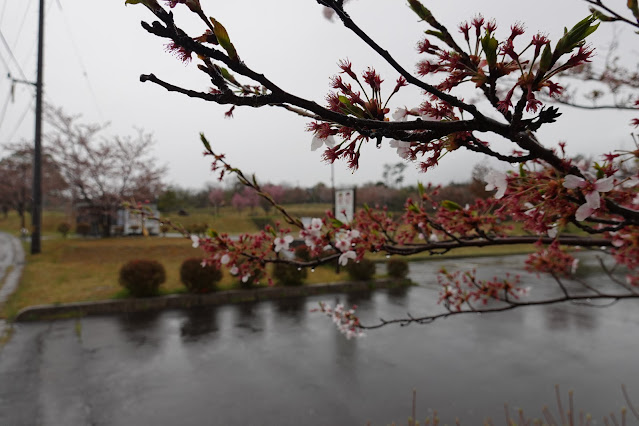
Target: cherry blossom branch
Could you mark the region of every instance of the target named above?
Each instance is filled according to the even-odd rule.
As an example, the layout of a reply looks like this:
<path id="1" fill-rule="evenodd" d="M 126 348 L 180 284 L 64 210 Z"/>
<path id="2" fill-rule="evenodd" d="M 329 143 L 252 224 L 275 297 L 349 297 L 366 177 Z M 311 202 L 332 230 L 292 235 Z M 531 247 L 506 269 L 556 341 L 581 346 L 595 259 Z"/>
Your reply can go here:
<path id="1" fill-rule="evenodd" d="M 494 237 L 490 239 L 479 238 L 471 240 L 456 239 L 451 241 L 433 242 L 416 246 L 407 246 L 383 245 L 383 250 L 390 254 L 403 255 L 403 256 L 416 254 L 438 250 L 443 250 L 448 251 L 459 248 L 499 246 L 504 246 L 524 244 L 533 244 L 537 243 L 548 244 L 558 241 L 560 245 L 569 246 L 594 247 L 608 247 L 612 246 L 612 241 L 605 239 L 596 239 L 585 237 L 577 237 L 561 236 L 556 238 L 532 236 L 513 236 L 509 237 Z"/>
<path id="2" fill-rule="evenodd" d="M 432 315 L 416 316 L 409 314 L 404 318 L 400 318 L 388 320 L 380 318 L 378 324 L 362 324 L 360 319 L 359 327 L 365 330 L 377 329 L 392 324 L 398 324 L 401 326 L 406 326 L 413 323 L 418 324 L 429 324 L 436 320 L 460 315 L 475 314 L 483 314 L 503 312 L 526 306 L 540 306 L 556 304 L 566 302 L 588 302 L 594 300 L 609 300 L 618 301 L 628 299 L 637 299 L 639 296 L 635 294 L 605 294 L 583 295 L 572 295 L 543 300 L 522 302 L 508 302 L 500 300 L 508 304 L 504 306 L 496 307 L 463 310 L 457 311 L 453 310 L 446 312 Z M 593 307 L 598 307 L 597 305 L 587 304 L 583 305 Z"/>
<path id="3" fill-rule="evenodd" d="M 550 101 L 556 103 L 580 109 L 591 110 L 609 110 L 634 111 L 638 111 L 637 107 L 630 106 L 619 104 L 597 105 L 586 105 L 560 99 L 561 98 L 555 98 Z"/>
<path id="4" fill-rule="evenodd" d="M 584 0 L 585 2 L 597 7 L 603 10 L 609 14 L 609 16 L 601 15 L 602 20 L 607 21 L 616 21 L 625 23 L 635 27 L 639 29 L 639 16 L 636 16 L 637 22 L 634 22 L 626 18 L 610 8 L 604 4 L 602 0 Z M 629 6 L 632 2 L 628 2 Z M 636 2 L 635 7 L 636 9 Z"/>
<path id="5" fill-rule="evenodd" d="M 420 202 L 406 201 L 406 211 L 399 222 L 385 211 L 356 211 L 352 223 L 342 223 L 329 212 L 324 219 L 314 218 L 306 226 L 264 191 L 255 178 L 250 179 L 212 150 L 208 141 L 202 136 L 207 155 L 213 156 L 213 171 L 236 174 L 242 184 L 256 192 L 283 215 L 287 223 L 299 229 L 299 237 L 309 249 L 309 259 L 295 259 L 290 245 L 296 237 L 278 224 L 254 235 L 244 234 L 234 238 L 211 231 L 206 238 L 189 237 L 209 254 L 207 261 L 226 267 L 245 282 L 261 274 L 268 263 L 283 263 L 306 268 L 337 260 L 340 265 L 360 260 L 367 251 L 404 255 L 422 253 L 441 254 L 463 247 L 509 246 L 513 244 L 535 245 L 538 249 L 526 261 L 528 270 L 550 274 L 562 293 L 562 297 L 540 301 L 519 301 L 518 278 L 478 280 L 473 273 L 440 273 L 442 290 L 440 302 L 448 313 L 418 318 L 412 317 L 382 323 L 432 322 L 436 318 L 462 313 L 495 312 L 522 306 L 570 301 L 581 304 L 587 298 L 572 294 L 561 280 L 574 274 L 577 261 L 560 247 L 603 247 L 628 271 L 625 284 L 613 280 L 631 294 L 607 293 L 578 280 L 592 295 L 585 297 L 612 300 L 638 296 L 634 288 L 639 286 L 639 240 L 635 239 L 639 222 L 639 194 L 635 189 L 639 176 L 628 163 L 639 155 L 639 150 L 605 154 L 604 161 L 584 166 L 567 157 L 562 143 L 557 150 L 544 147 L 533 133 L 560 116 L 556 107 L 545 108 L 536 97 L 547 87 L 549 95 L 560 95 L 563 88 L 549 79 L 588 62 L 593 52 L 584 39 L 598 27 L 593 16 L 589 16 L 564 33 L 552 49 L 546 36 L 537 34 L 522 52 L 515 51 L 513 39 L 524 33 L 521 25 L 513 25 L 510 38 L 499 42 L 494 36 L 496 24 L 479 17 L 459 26 L 469 47 L 466 53 L 446 30 L 418 0 L 409 0 L 410 7 L 435 30 L 426 33 L 444 42 L 453 51 L 441 49 L 426 39 L 419 44 L 419 52 L 437 57 L 435 64 L 425 61 L 418 64 L 419 76 L 443 70 L 449 75 L 438 87 L 426 83 L 405 70 L 388 52 L 361 30 L 344 10 L 342 0 L 316 0 L 336 13 L 344 25 L 369 46 L 401 75 L 388 99 L 381 99 L 381 78 L 371 67 L 358 78 L 349 61 L 339 61 L 340 72 L 356 82 L 356 86 L 335 75 L 325 107 L 285 91 L 241 60 L 222 25 L 214 19 L 207 20 L 197 0 L 169 1 L 171 8 L 183 2 L 206 23 L 208 30 L 203 36 L 192 38 L 174 24 L 172 13 L 168 13 L 154 0 L 127 0 L 145 4 L 162 21 L 142 24 L 148 32 L 171 41 L 167 47 L 186 63 L 196 53 L 202 62 L 197 67 L 208 76 L 214 87 L 207 93 L 176 86 L 149 74 L 140 77 L 173 92 L 221 104 L 236 106 L 276 106 L 316 120 L 307 128 L 314 133 L 312 149 L 326 144 L 325 160 L 347 159 L 351 168 L 357 168 L 361 145 L 372 140 L 393 139 L 391 145 L 403 159 L 416 160 L 419 154 L 427 160 L 420 164 L 424 171 L 436 164 L 442 156 L 460 147 L 519 166 L 518 172 L 488 172 L 486 190 L 497 190 L 494 199 L 477 201 L 471 206 L 463 207 L 450 200 L 436 201 L 420 187 Z M 472 80 L 505 119 L 505 123 L 486 116 L 475 107 L 450 94 L 452 88 Z M 400 88 L 410 83 L 428 93 L 426 101 L 416 109 L 399 108 L 389 119 L 389 100 Z M 322 310 L 338 322 L 345 333 L 356 334 L 359 324 L 354 312 L 322 306 Z M 510 156 L 497 152 L 476 137 L 475 132 L 492 133 L 513 142 L 516 148 Z M 520 74 L 505 97 L 497 91 L 499 79 L 514 72 Z M 569 235 L 564 231 L 569 222 L 593 236 Z M 516 235 L 504 224 L 520 222 L 526 235 Z M 477 29 L 474 52 L 468 38 L 471 25 Z M 228 70 L 251 80 L 251 84 L 242 84 Z M 471 293 L 460 291 L 459 279 L 469 285 Z M 505 305 L 486 307 L 479 304 L 494 300 Z M 532 59 L 522 56 L 532 46 Z M 463 120 L 464 111 L 473 117 Z"/>
<path id="6" fill-rule="evenodd" d="M 250 78 L 259 83 L 269 90 L 271 97 L 266 100 L 260 100 L 263 95 L 253 97 L 248 101 L 241 101 L 242 97 L 224 93 L 220 95 L 212 95 L 186 89 L 164 82 L 153 75 L 141 75 L 141 81 L 150 81 L 159 85 L 170 91 L 182 93 L 188 96 L 224 104 L 235 104 L 243 106 L 260 106 L 284 103 L 290 104 L 311 112 L 325 120 L 364 132 L 378 130 L 378 135 L 406 140 L 430 140 L 448 134 L 461 131 L 492 131 L 504 136 L 508 133 L 507 126 L 480 114 L 480 119 L 448 122 L 417 120 L 406 122 L 389 122 L 359 118 L 338 113 L 322 107 L 316 103 L 288 93 L 273 83 L 263 75 L 252 70 L 243 62 L 233 60 L 219 50 L 207 47 L 189 37 L 176 27 L 171 13 L 159 12 L 155 14 L 164 22 L 165 26 L 156 21 L 151 25 L 143 22 L 141 26 L 149 32 L 160 37 L 169 38 L 187 50 L 205 57 L 209 57 L 224 63 L 233 71 Z M 412 135 L 401 131 L 422 130 L 440 131 L 429 138 L 416 135 L 411 139 Z M 443 93 L 445 100 L 451 96 Z"/>

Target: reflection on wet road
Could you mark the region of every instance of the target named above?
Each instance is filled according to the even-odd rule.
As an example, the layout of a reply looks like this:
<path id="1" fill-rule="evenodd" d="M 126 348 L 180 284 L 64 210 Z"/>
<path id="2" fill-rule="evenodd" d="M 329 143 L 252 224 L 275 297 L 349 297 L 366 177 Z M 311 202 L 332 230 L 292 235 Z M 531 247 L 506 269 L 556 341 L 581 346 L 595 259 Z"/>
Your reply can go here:
<path id="1" fill-rule="evenodd" d="M 423 313 L 435 308 L 437 291 L 432 274 L 436 264 L 412 265 L 412 275 L 422 286 L 406 289 L 181 311 L 172 311 L 17 325 L 13 338 L 0 353 L 0 425 L 16 425 L 364 425 L 369 419 L 375 426 L 406 420 L 410 412 L 412 388 L 418 389 L 418 416 L 422 421 L 434 407 L 448 423 L 458 415 L 468 426 L 489 415 L 501 420 L 504 401 L 538 417 L 542 404 L 554 405 L 554 384 L 559 383 L 565 391 L 574 388 L 577 405 L 599 417 L 624 405 L 620 385 L 624 382 L 639 403 L 639 303 L 626 300 L 606 309 L 576 307 L 569 304 L 521 309 L 496 315 L 474 315 L 445 319 L 426 326 L 386 327 L 358 340 L 347 341 L 321 315 L 308 312 L 320 300 L 356 303 L 364 321 Z M 521 258 L 513 258 L 492 267 L 491 273 L 520 263 Z M 466 267 L 485 261 L 448 261 Z"/>

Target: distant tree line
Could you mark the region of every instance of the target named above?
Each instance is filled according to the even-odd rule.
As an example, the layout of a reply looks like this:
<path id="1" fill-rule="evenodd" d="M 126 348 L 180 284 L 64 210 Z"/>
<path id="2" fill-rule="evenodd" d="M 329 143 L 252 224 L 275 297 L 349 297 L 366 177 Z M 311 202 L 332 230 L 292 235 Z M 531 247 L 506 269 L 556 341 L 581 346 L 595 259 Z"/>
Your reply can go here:
<path id="1" fill-rule="evenodd" d="M 214 214 L 218 214 L 220 207 L 231 207 L 238 212 L 248 211 L 253 214 L 264 213 L 269 215 L 273 206 L 249 188 L 238 182 L 229 186 L 224 187 L 210 183 L 202 189 L 190 189 L 177 186 L 169 186 L 158 197 L 158 210 L 163 213 L 169 213 L 182 211 L 186 213 L 190 210 L 213 207 Z M 404 181 L 403 172 L 405 163 L 384 165 L 383 180 L 366 183 L 356 188 L 356 206 L 384 207 L 391 211 L 402 211 L 407 198 L 416 197 L 418 193 L 417 184 L 401 186 Z M 487 198 L 492 194 L 485 190 L 484 176 L 491 170 L 485 166 L 479 164 L 474 167 L 471 180 L 464 182 L 455 182 L 438 187 L 429 187 L 434 201 L 449 200 L 461 205 L 471 204 L 476 198 Z M 332 203 L 332 188 L 322 182 L 310 187 L 305 187 L 267 183 L 261 187 L 278 203 L 284 205 L 321 203 L 325 204 Z"/>

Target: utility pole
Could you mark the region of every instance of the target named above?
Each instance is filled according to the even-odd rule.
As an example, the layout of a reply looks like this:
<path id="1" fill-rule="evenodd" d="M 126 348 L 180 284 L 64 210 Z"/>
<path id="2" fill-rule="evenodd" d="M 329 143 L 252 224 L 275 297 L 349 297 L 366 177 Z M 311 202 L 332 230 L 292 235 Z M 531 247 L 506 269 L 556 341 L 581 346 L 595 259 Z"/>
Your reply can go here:
<path id="1" fill-rule="evenodd" d="M 38 47 L 36 97 L 35 126 L 35 139 L 33 163 L 32 204 L 32 224 L 31 247 L 31 254 L 37 254 L 41 253 L 41 236 L 42 214 L 42 171 L 41 150 L 42 128 L 42 98 L 43 76 L 44 38 L 44 16 L 45 4 L 44 0 L 40 0 L 39 5 L 39 24 Z"/>

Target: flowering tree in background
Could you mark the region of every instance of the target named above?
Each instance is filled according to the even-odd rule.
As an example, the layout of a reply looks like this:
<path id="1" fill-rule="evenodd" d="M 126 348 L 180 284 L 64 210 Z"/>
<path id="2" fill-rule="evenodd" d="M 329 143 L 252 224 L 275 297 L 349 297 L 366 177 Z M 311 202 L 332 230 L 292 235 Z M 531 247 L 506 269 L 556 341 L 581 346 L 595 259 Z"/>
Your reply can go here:
<path id="1" fill-rule="evenodd" d="M 393 82 L 386 82 L 373 68 L 356 66 L 346 59 L 340 61 L 324 106 L 287 91 L 249 65 L 250 58 L 241 58 L 224 26 L 213 17 L 207 18 L 198 0 L 170 0 L 163 6 L 155 0 L 126 0 L 128 4 L 143 3 L 159 20 L 141 25 L 149 32 L 168 41 L 167 48 L 186 63 L 197 56 L 198 68 L 209 76 L 213 87 L 198 91 L 171 84 L 152 74 L 140 76 L 141 82 L 152 82 L 170 91 L 231 107 L 228 116 L 238 107 L 274 106 L 308 118 L 313 150 L 322 147 L 327 162 L 344 161 L 354 170 L 358 168 L 364 145 L 390 145 L 401 159 L 417 163 L 423 172 L 431 172 L 441 157 L 462 149 L 515 166 L 507 173 L 492 171 L 486 174 L 486 188 L 495 195 L 463 206 L 451 201 L 436 199 L 437 189 L 419 186 L 419 198 L 406 200 L 401 219 L 368 207 L 358 211 L 350 224 L 338 222 L 329 211 L 325 218 L 315 218 L 306 226 L 282 207 L 256 182 L 228 163 L 223 154 L 215 152 L 203 134 L 202 141 L 219 175 L 235 174 L 244 185 L 279 209 L 286 223 L 235 239 L 213 231 L 198 244 L 209 254 L 208 261 L 228 268 L 240 276 L 246 276 L 270 263 L 292 263 L 308 268 L 337 259 L 342 265 L 362 258 L 366 252 L 384 252 L 390 255 L 439 254 L 460 248 L 529 244 L 537 248 L 527 261 L 528 270 L 547 275 L 557 283 L 561 295 L 532 300 L 522 298 L 528 290 L 519 287 L 518 277 L 500 277 L 485 281 L 469 271 L 441 271 L 440 303 L 446 310 L 438 314 L 401 318 L 370 325 L 361 324 L 353 310 L 321 305 L 347 335 L 357 335 L 362 329 L 379 327 L 391 323 L 427 323 L 441 317 L 466 313 L 503 311 L 523 306 L 571 301 L 588 304 L 598 299 L 615 300 L 639 297 L 639 218 L 638 167 L 639 150 L 607 151 L 593 162 L 579 162 L 566 155 L 564 142 L 550 148 L 536 137 L 538 130 L 555 122 L 561 115 L 557 107 L 548 105 L 547 99 L 558 98 L 566 103 L 562 78 L 590 63 L 594 50 L 585 40 L 599 25 L 598 20 L 617 21 L 639 28 L 639 9 L 636 1 L 629 1 L 627 10 L 614 12 L 601 1 L 584 1 L 594 6 L 591 14 L 571 27 L 554 43 L 541 33 L 526 35 L 522 24 L 511 25 L 507 38 L 497 39 L 496 23 L 479 15 L 451 30 L 418 0 L 408 0 L 409 6 L 426 26 L 426 35 L 417 45 L 422 58 L 414 75 L 403 67 L 392 55 L 362 30 L 344 8 L 343 1 L 316 0 L 399 74 Z M 590 248 L 612 257 L 620 274 L 608 273 L 613 287 L 597 288 L 574 278 L 577 261 L 566 248 Z M 204 32 L 188 35 L 175 20 L 171 8 L 184 6 L 201 19 Z M 311 252 L 311 261 L 297 261 L 283 255 L 294 237 L 303 240 Z M 393 96 L 409 84 L 424 92 L 411 106 L 393 105 Z M 467 102 L 456 94 L 460 86 L 473 86 L 488 103 L 486 108 Z M 497 149 L 490 139 L 509 140 L 510 150 Z M 563 283 L 573 279 L 580 287 L 576 292 Z M 426 77 L 441 77 L 437 85 L 426 83 Z M 522 225 L 517 231 L 507 224 L 515 222 Z M 639 108 L 636 98 L 629 107 Z M 639 118 L 629 124 L 639 126 Z"/>
<path id="2" fill-rule="evenodd" d="M 30 211 L 32 195 L 32 179 L 33 147 L 27 142 L 13 145 L 7 148 L 8 154 L 0 160 L 0 204 L 7 209 L 14 209 L 20 217 L 20 225 L 22 229 L 27 229 L 26 218 L 26 212 Z M 61 166 L 49 155 L 44 155 L 43 160 L 43 185 L 47 203 L 58 202 L 65 199 L 67 184 L 61 172 Z"/>
<path id="3" fill-rule="evenodd" d="M 260 201 L 260 197 L 254 191 L 247 187 L 244 187 L 242 191 L 234 194 L 231 200 L 231 205 L 239 212 L 241 212 L 247 208 L 250 208 L 251 212 L 254 212 L 255 208 L 259 205 Z"/>
<path id="4" fill-rule="evenodd" d="M 81 123 L 78 116 L 70 116 L 61 109 L 48 106 L 45 110 L 45 118 L 51 130 L 45 135 L 52 158 L 60 165 L 60 172 L 69 189 L 72 203 L 99 218 L 103 236 L 109 236 L 116 211 L 122 208 L 122 203 L 133 198 L 146 201 L 155 200 L 162 188 L 161 178 L 165 171 L 149 153 L 154 141 L 153 136 L 140 130 L 135 137 L 127 136 L 104 137 L 102 133 L 107 126 Z"/>
<path id="5" fill-rule="evenodd" d="M 271 202 L 272 199 L 275 203 L 281 203 L 285 194 L 286 190 L 283 186 L 279 185 L 271 184 L 267 184 L 263 186 L 263 191 L 270 195 L 271 200 L 267 199 L 263 197 L 259 197 L 259 203 L 265 213 L 269 213 L 274 205 Z"/>
<path id="6" fill-rule="evenodd" d="M 215 210 L 215 214 L 218 215 L 219 213 L 219 207 L 223 205 L 225 201 L 225 194 L 223 188 L 215 187 L 210 189 L 208 196 L 209 202 L 214 206 Z"/>

